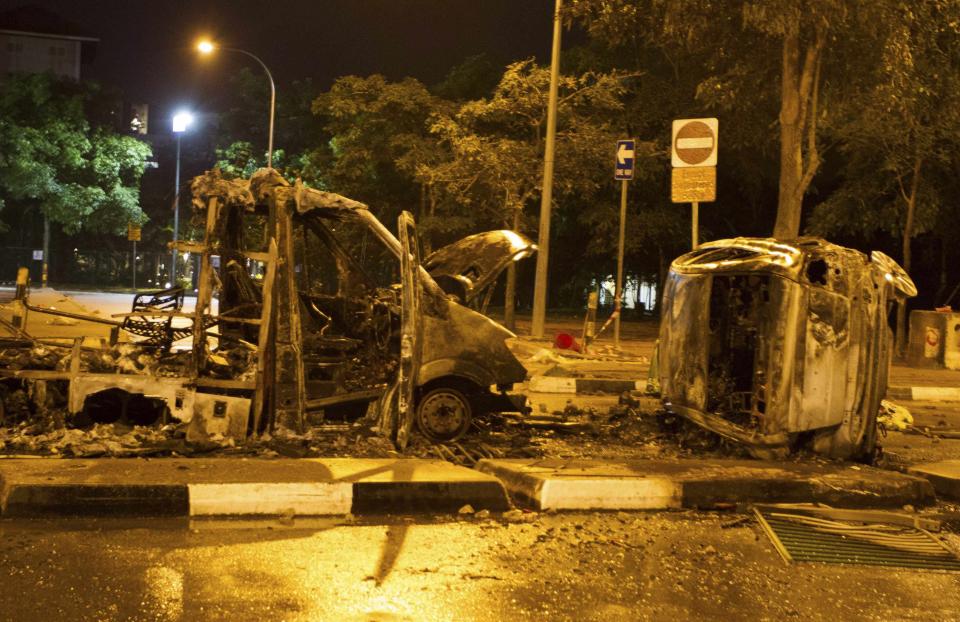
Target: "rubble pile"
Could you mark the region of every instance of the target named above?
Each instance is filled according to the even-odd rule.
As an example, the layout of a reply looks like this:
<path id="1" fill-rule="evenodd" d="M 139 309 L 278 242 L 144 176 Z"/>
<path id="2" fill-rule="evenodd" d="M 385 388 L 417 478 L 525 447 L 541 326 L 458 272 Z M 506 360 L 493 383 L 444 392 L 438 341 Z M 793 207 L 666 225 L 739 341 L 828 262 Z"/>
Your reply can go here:
<path id="1" fill-rule="evenodd" d="M 52 370 L 57 368 L 62 356 L 52 349 L 41 345 L 30 347 L 10 347 L 0 350 L 0 367 L 15 370 L 30 368 L 44 370 Z"/>
<path id="2" fill-rule="evenodd" d="M 0 452 L 11 454 L 42 455 L 56 455 L 87 458 L 105 456 L 117 457 L 143 455 L 161 452 L 160 446 L 172 440 L 173 425 L 161 428 L 141 426 L 130 427 L 113 424 L 99 424 L 85 430 L 64 428 L 46 431 L 38 424 L 22 423 L 9 428 L 0 428 Z"/>

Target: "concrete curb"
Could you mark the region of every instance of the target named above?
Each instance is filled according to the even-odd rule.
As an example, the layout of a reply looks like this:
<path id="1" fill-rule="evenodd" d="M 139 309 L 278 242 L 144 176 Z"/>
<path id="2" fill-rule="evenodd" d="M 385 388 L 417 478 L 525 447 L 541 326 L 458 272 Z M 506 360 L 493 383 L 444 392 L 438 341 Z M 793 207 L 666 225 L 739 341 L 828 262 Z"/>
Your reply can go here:
<path id="1" fill-rule="evenodd" d="M 270 516 L 289 515 L 308 516 L 365 515 L 411 513 L 451 513 L 468 504 L 479 510 L 503 511 L 511 507 L 503 486 L 495 477 L 442 461 L 409 459 L 389 460 L 347 459 L 309 460 L 166 459 L 149 461 L 133 459 L 69 460 L 63 459 L 21 460 L 12 459 L 0 462 L 0 515 L 4 517 L 159 517 Z"/>
<path id="2" fill-rule="evenodd" d="M 481 460 L 477 468 L 500 479 L 517 502 L 541 510 L 619 510 L 696 508 L 707 509 L 720 505 L 754 503 L 819 502 L 838 507 L 899 507 L 906 504 L 918 506 L 928 505 L 935 500 L 933 486 L 923 478 L 857 465 L 827 465 L 820 463 L 784 463 L 742 460 L 632 461 L 548 460 Z"/>
<path id="3" fill-rule="evenodd" d="M 647 379 L 630 380 L 582 377 L 535 376 L 528 381 L 528 391 L 538 393 L 572 394 L 585 393 L 607 393 L 618 394 L 627 391 L 646 391 Z M 942 386 L 888 386 L 887 396 L 892 399 L 908 400 L 947 401 L 960 401 L 960 387 Z"/>
<path id="4" fill-rule="evenodd" d="M 538 393 L 559 393 L 563 394 L 592 393 L 602 392 L 619 394 L 625 391 L 644 391 L 646 387 L 646 380 L 630 380 L 595 378 L 533 376 L 528 383 L 528 391 Z"/>
<path id="5" fill-rule="evenodd" d="M 954 459 L 916 465 L 907 469 L 908 473 L 928 479 L 932 484 L 937 494 L 955 501 L 960 501 L 960 460 Z"/>
<path id="6" fill-rule="evenodd" d="M 939 401 L 937 400 L 960 401 L 960 387 L 953 387 L 905 386 L 889 386 L 887 393 L 888 397 L 893 399 L 912 400 Z"/>

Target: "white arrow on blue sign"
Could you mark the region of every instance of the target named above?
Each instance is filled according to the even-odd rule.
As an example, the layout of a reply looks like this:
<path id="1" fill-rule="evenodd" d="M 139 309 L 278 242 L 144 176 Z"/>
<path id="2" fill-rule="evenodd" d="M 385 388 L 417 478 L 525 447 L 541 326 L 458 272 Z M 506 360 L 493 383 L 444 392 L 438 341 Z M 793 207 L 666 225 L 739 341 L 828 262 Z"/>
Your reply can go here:
<path id="1" fill-rule="evenodd" d="M 618 140 L 617 145 L 615 168 L 615 180 L 632 180 L 634 175 L 635 155 L 635 140 Z"/>

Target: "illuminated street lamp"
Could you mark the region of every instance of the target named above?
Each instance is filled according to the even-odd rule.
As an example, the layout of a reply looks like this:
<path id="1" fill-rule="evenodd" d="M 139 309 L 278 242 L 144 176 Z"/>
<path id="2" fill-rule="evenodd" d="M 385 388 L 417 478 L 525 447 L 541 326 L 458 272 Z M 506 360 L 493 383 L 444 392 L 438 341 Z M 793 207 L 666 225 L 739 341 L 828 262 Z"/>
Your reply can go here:
<path id="1" fill-rule="evenodd" d="M 265 72 L 270 85 L 270 102 L 269 125 L 268 141 L 267 164 L 268 168 L 272 168 L 273 141 L 274 135 L 275 101 L 275 84 L 271 72 L 262 60 L 255 55 L 249 52 L 238 48 L 222 47 L 211 41 L 205 39 L 198 42 L 196 48 L 201 55 L 209 55 L 218 50 L 240 53 L 249 57 L 256 61 L 262 68 Z"/>
<path id="2" fill-rule="evenodd" d="M 174 210 L 173 238 L 172 261 L 170 273 L 170 287 L 176 287 L 177 279 L 177 262 L 178 252 L 177 248 L 179 225 L 180 168 L 181 136 L 193 121 L 193 116 L 190 112 L 184 111 L 179 111 L 173 116 L 172 123 L 172 130 L 176 136 L 176 158 L 175 177 Z"/>

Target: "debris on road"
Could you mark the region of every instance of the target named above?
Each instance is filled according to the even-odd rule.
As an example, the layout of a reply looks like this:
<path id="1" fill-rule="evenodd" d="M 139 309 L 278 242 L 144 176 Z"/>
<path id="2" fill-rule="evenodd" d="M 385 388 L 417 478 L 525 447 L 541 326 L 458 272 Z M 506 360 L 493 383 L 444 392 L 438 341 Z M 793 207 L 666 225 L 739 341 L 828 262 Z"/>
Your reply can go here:
<path id="1" fill-rule="evenodd" d="M 910 411 L 905 407 L 886 399 L 881 401 L 880 405 L 881 409 L 876 422 L 887 430 L 904 431 L 913 425 L 914 419 Z"/>
<path id="2" fill-rule="evenodd" d="M 755 506 L 754 511 L 756 519 L 785 562 L 802 561 L 887 566 L 956 571 L 960 571 L 960 557 L 953 549 L 922 526 L 932 522 L 898 514 L 874 511 L 836 510 L 824 507 L 774 506 Z"/>

